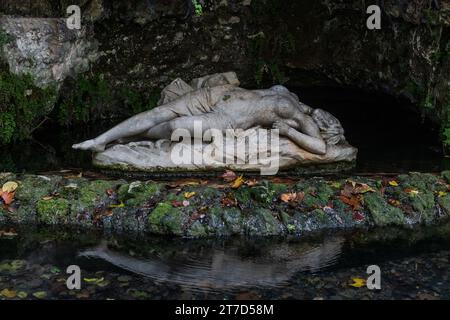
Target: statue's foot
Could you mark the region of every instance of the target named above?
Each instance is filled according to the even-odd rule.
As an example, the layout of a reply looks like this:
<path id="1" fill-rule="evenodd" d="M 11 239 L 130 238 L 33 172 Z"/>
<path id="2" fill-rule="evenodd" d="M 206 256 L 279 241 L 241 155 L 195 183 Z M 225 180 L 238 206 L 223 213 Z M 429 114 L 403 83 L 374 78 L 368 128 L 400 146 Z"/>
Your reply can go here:
<path id="1" fill-rule="evenodd" d="M 95 141 L 95 139 L 91 139 L 78 144 L 75 144 L 71 147 L 74 149 L 85 150 L 89 150 L 95 152 L 101 152 L 105 150 L 105 146 L 104 144 L 100 144 Z"/>

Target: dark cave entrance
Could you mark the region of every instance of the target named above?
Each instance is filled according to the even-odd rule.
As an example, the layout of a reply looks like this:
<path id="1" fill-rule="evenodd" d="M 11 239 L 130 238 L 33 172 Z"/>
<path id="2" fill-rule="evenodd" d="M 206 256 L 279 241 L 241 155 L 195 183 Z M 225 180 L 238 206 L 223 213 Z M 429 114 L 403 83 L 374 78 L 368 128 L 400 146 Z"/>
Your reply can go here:
<path id="1" fill-rule="evenodd" d="M 381 173 L 393 173 L 413 171 L 426 171 L 435 172 L 443 170 L 449 167 L 449 161 L 443 156 L 438 129 L 429 121 L 423 118 L 416 112 L 410 102 L 405 99 L 399 99 L 386 94 L 367 92 L 359 89 L 330 87 L 298 87 L 289 89 L 298 94 L 301 101 L 315 108 L 321 108 L 330 112 L 340 120 L 346 132 L 346 138 L 351 144 L 359 149 L 356 172 L 368 173 L 372 172 Z"/>

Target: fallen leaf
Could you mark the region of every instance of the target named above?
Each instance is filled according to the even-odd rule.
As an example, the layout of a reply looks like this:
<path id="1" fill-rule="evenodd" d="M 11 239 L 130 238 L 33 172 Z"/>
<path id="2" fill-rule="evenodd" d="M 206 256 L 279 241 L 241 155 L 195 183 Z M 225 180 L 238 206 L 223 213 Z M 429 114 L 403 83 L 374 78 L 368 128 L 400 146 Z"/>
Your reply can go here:
<path id="1" fill-rule="evenodd" d="M 47 201 L 51 200 L 55 197 L 51 196 L 46 196 L 42 198 L 42 200 Z"/>
<path id="2" fill-rule="evenodd" d="M 1 197 L 2 198 L 5 205 L 7 206 L 11 204 L 14 200 L 14 198 L 15 192 L 2 192 Z"/>
<path id="3" fill-rule="evenodd" d="M 184 195 L 185 198 L 188 199 L 189 199 L 196 195 L 196 192 L 185 192 Z"/>
<path id="4" fill-rule="evenodd" d="M 242 174 L 241 176 L 240 176 L 234 180 L 234 181 L 231 186 L 231 188 L 236 189 L 237 189 L 244 183 L 244 179 Z"/>
<path id="5" fill-rule="evenodd" d="M 84 278 L 84 281 L 88 283 L 92 283 L 97 284 L 104 281 L 104 280 L 103 276 L 102 278 Z"/>
<path id="6" fill-rule="evenodd" d="M 223 207 L 230 207 L 237 206 L 238 202 L 237 201 L 232 193 L 228 193 L 225 197 L 221 199 L 221 203 Z"/>
<path id="7" fill-rule="evenodd" d="M 352 283 L 349 285 L 356 288 L 360 288 L 366 286 L 366 279 L 358 278 L 352 278 L 353 283 Z"/>
<path id="8" fill-rule="evenodd" d="M 395 187 L 399 186 L 398 185 L 398 183 L 394 180 L 390 181 L 389 180 L 389 185 Z"/>
<path id="9" fill-rule="evenodd" d="M 6 298 L 15 298 L 16 296 L 16 291 L 11 290 L 7 289 L 5 289 L 0 292 L 0 295 Z"/>
<path id="10" fill-rule="evenodd" d="M 18 183 L 14 181 L 8 181 L 3 185 L 2 190 L 3 192 L 10 193 L 14 192 L 18 187 Z"/>
<path id="11" fill-rule="evenodd" d="M 439 197 L 443 197 L 447 195 L 447 193 L 442 191 L 439 191 L 438 197 L 439 195 Z"/>
<path id="12" fill-rule="evenodd" d="M 121 208 L 125 207 L 125 205 L 122 201 L 120 204 L 114 205 L 116 204 L 109 205 L 110 208 Z"/>
<path id="13" fill-rule="evenodd" d="M 293 201 L 296 197 L 296 193 L 284 193 L 280 195 L 280 199 L 284 202 L 288 202 Z"/>
<path id="14" fill-rule="evenodd" d="M 355 211 L 353 214 L 353 219 L 357 221 L 361 221 L 365 219 L 365 216 L 360 213 L 361 212 Z"/>
<path id="15" fill-rule="evenodd" d="M 280 195 L 280 200 L 284 202 L 301 202 L 303 199 L 305 195 L 304 192 L 292 192 L 290 193 L 284 193 Z"/>
<path id="16" fill-rule="evenodd" d="M 33 293 L 33 296 L 39 299 L 45 299 L 47 295 L 48 294 L 44 291 L 40 291 Z"/>
<path id="17" fill-rule="evenodd" d="M 398 207 L 402 204 L 401 203 L 399 200 L 393 199 L 388 199 L 388 203 L 393 206 Z"/>
<path id="18" fill-rule="evenodd" d="M 0 237 L 14 237 L 18 235 L 13 229 L 8 229 L 10 230 L 0 230 Z"/>
<path id="19" fill-rule="evenodd" d="M 178 201 L 174 200 L 176 201 L 172 201 L 172 206 L 175 207 L 186 207 L 190 205 L 190 202 L 186 200 L 182 201 Z"/>
<path id="20" fill-rule="evenodd" d="M 369 192 L 375 192 L 375 190 L 371 187 L 369 185 L 362 183 L 357 183 L 356 188 L 355 186 L 354 190 L 355 188 L 354 193 L 363 194 Z"/>
<path id="21" fill-rule="evenodd" d="M 420 193 L 417 189 L 409 188 L 408 188 L 404 190 L 405 192 L 412 195 L 416 195 Z"/>
<path id="22" fill-rule="evenodd" d="M 361 207 L 361 196 L 355 195 L 348 197 L 344 195 L 340 195 L 340 197 L 339 197 L 342 202 L 352 207 L 353 210 L 359 210 Z"/>

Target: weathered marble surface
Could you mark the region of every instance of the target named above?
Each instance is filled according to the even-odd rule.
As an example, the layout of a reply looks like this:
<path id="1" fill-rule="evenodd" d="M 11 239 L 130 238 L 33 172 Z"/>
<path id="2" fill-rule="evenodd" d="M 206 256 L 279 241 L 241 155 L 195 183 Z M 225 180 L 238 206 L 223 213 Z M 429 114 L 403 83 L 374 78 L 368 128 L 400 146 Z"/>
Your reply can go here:
<path id="1" fill-rule="evenodd" d="M 356 159 L 357 149 L 347 143 L 344 136 L 344 130 L 338 120 L 326 111 L 312 108 L 300 102 L 298 97 L 283 86 L 277 86 L 264 90 L 247 90 L 239 87 L 239 80 L 234 72 L 209 75 L 195 79 L 189 84 L 181 79 L 176 79 L 163 90 L 157 108 L 137 115 L 121 123 L 98 137 L 72 146 L 76 149 L 95 151 L 94 164 L 106 168 L 147 171 L 166 170 L 205 170 L 212 169 L 255 170 L 277 167 L 276 171 L 269 171 L 275 173 L 280 168 L 288 168 L 296 165 L 325 164 L 345 161 L 350 163 Z M 175 142 L 170 140 L 171 133 L 178 129 L 184 129 L 194 134 L 196 122 L 201 123 L 203 128 L 218 129 L 223 133 L 222 138 L 207 142 L 203 140 Z M 186 155 L 190 153 L 190 157 L 181 164 L 172 158 L 175 153 Z M 228 145 L 241 146 L 242 154 L 224 147 Z M 269 149 L 259 148 L 258 144 L 271 140 Z M 272 134 L 279 134 L 279 140 L 272 140 Z M 224 133 L 229 129 L 235 130 L 231 136 Z M 207 129 L 201 129 L 204 135 Z M 270 137 L 261 137 L 265 133 Z M 203 159 L 200 162 L 193 159 Z"/>

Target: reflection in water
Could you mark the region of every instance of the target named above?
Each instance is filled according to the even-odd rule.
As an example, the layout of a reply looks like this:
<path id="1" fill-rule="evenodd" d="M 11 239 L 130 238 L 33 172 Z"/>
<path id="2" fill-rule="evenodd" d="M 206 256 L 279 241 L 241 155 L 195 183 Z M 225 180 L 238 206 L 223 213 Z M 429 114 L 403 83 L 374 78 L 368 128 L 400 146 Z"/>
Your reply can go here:
<path id="1" fill-rule="evenodd" d="M 8 238 L 0 237 L 0 288 L 13 288 L 17 291 L 34 292 L 44 289 L 51 298 L 60 299 L 85 298 L 106 299 L 229 299 L 242 294 L 248 298 L 250 294 L 268 299 L 277 298 L 311 299 L 316 297 L 341 298 L 362 297 L 383 298 L 420 296 L 423 292 L 423 286 L 448 296 L 450 283 L 447 279 L 450 266 L 450 224 L 412 229 L 386 229 L 323 233 L 295 239 L 263 238 L 257 239 L 237 238 L 192 240 L 168 239 L 156 237 L 134 238 L 86 232 L 67 231 L 42 228 L 17 228 L 17 236 Z M 378 264 L 385 274 L 383 280 L 384 286 L 390 288 L 379 293 L 347 289 L 349 279 L 356 276 L 365 277 L 367 265 Z M 95 279 L 84 283 L 81 292 L 72 292 L 65 287 L 66 271 L 68 265 L 80 265 L 83 279 Z"/>
<path id="2" fill-rule="evenodd" d="M 190 254 L 184 250 L 180 250 L 181 254 L 174 257 L 166 258 L 156 254 L 138 258 L 134 257 L 113 249 L 109 249 L 105 242 L 98 246 L 81 252 L 79 256 L 91 258 L 101 259 L 110 263 L 115 266 L 136 274 L 151 278 L 155 281 L 166 282 L 187 286 L 191 289 L 197 288 L 214 290 L 235 289 L 239 287 L 276 287 L 287 283 L 294 273 L 304 271 L 316 272 L 333 264 L 339 258 L 344 240 L 341 236 L 327 238 L 324 242 L 315 244 L 307 243 L 297 243 L 293 244 L 281 243 L 265 246 L 264 251 L 257 255 L 244 257 L 235 246 L 227 246 L 223 248 L 212 248 L 208 250 L 204 250 L 199 254 L 194 253 Z"/>

